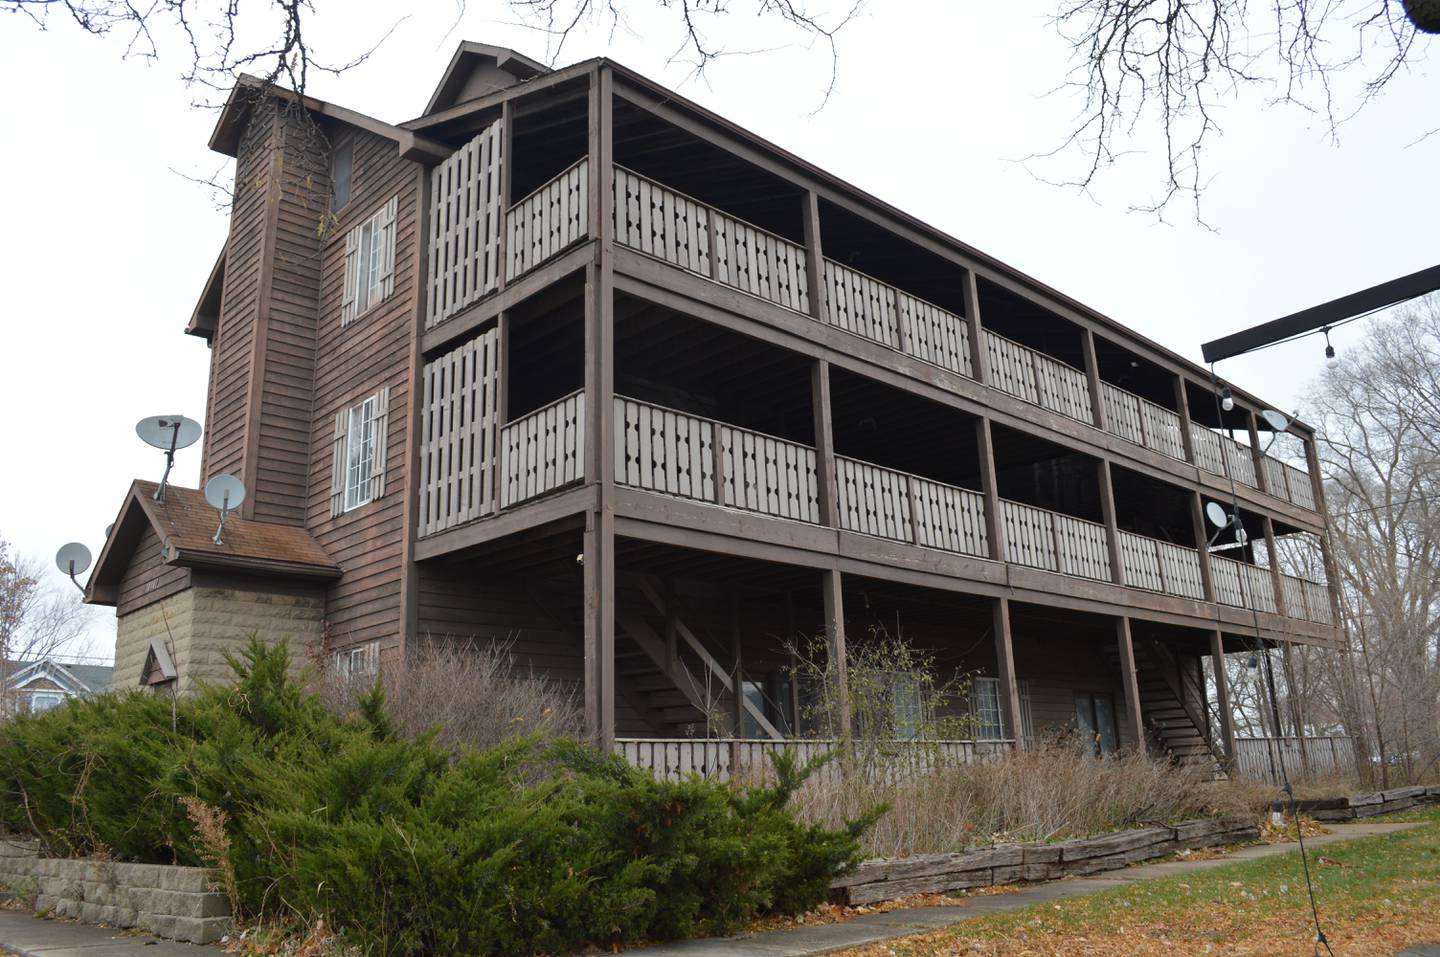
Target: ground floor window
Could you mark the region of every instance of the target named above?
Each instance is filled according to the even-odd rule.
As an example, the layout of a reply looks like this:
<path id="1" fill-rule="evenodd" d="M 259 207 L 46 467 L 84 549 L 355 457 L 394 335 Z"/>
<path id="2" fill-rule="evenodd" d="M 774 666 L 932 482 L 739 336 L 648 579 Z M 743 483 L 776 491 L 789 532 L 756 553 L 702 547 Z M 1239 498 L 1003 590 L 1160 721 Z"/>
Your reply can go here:
<path id="1" fill-rule="evenodd" d="M 1118 738 L 1113 697 L 1107 693 L 1078 693 L 1074 697 L 1077 728 L 1083 741 L 1092 743 L 1096 755 L 1113 754 L 1118 748 Z"/>
<path id="2" fill-rule="evenodd" d="M 35 692 L 30 695 L 30 712 L 35 713 L 45 711 L 58 706 L 65 702 L 65 696 L 59 692 Z"/>
<path id="3" fill-rule="evenodd" d="M 975 730 L 974 735 L 977 741 L 994 741 L 1003 740 L 1008 737 L 1005 719 L 1005 710 L 1002 706 L 1000 679 L 991 677 L 976 677 L 974 681 L 971 694 L 972 711 L 975 722 Z"/>

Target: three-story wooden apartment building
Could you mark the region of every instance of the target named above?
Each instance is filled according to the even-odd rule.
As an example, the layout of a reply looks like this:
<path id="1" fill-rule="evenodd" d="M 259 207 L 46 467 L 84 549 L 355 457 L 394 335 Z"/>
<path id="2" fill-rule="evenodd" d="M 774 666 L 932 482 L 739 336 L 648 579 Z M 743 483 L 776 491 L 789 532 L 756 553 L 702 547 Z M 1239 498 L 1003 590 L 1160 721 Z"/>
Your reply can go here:
<path id="1" fill-rule="evenodd" d="M 1273 557 L 1282 537 L 1323 552 L 1324 512 L 1311 428 L 1290 422 L 1285 439 L 1309 467 L 1272 457 L 1261 402 L 1235 388 L 1223 405 L 1207 370 L 607 59 L 551 70 L 508 49 L 462 43 L 420 118 L 396 125 L 248 80 L 235 88 L 209 145 L 237 160 L 230 233 L 186 330 L 210 345 L 210 380 L 201 478 L 233 473 L 250 494 L 214 545 L 215 514 L 195 490 L 133 485 L 89 585 L 91 601 L 118 607 L 115 685 L 170 684 L 223 676 L 221 655 L 256 630 L 366 673 L 428 639 L 507 641 L 519 664 L 576 684 L 593 734 L 639 760 L 681 766 L 733 759 L 707 739 L 785 739 L 805 733 L 805 688 L 792 678 L 791 644 L 822 637 L 832 656 L 883 631 L 926 649 L 943 667 L 973 674 L 974 750 L 1078 726 L 1103 750 L 1141 740 L 1183 757 L 1220 752 L 1231 739 L 1224 681 L 1208 696 L 1201 665 L 1253 642 L 1339 644 L 1335 599 L 1324 582 L 1283 575 Z M 1230 506 L 1235 495 L 1241 527 L 1208 528 L 1205 504 Z"/>

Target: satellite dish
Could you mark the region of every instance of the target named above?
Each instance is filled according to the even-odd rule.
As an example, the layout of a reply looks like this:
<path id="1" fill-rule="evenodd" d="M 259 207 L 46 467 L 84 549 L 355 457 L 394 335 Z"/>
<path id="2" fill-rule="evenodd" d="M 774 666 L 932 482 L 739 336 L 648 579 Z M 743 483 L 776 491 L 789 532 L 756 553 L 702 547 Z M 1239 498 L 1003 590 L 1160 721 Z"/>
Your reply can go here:
<path id="1" fill-rule="evenodd" d="M 205 485 L 204 494 L 207 502 L 220 512 L 220 522 L 213 540 L 215 545 L 224 545 L 222 535 L 227 513 L 236 508 L 245 500 L 246 491 L 242 482 L 234 476 L 223 474 L 212 477 Z"/>
<path id="2" fill-rule="evenodd" d="M 107 541 L 111 536 L 113 532 L 114 527 L 114 523 L 109 524 L 111 525 L 107 525 L 104 533 L 104 537 Z"/>
<path id="3" fill-rule="evenodd" d="M 90 551 L 84 544 L 71 542 L 59 549 L 56 555 L 56 564 L 59 569 L 68 576 L 75 585 L 83 592 L 84 588 L 76 579 L 76 575 L 83 573 L 89 568 L 92 560 Z"/>
<path id="4" fill-rule="evenodd" d="M 1212 501 L 1206 504 L 1205 509 L 1206 516 L 1210 523 L 1217 528 L 1223 528 L 1230 524 L 1230 518 L 1222 506 L 1218 503 Z"/>
<path id="5" fill-rule="evenodd" d="M 136 432 L 143 442 L 166 452 L 166 469 L 152 499 L 158 502 L 164 502 L 164 493 L 173 464 L 175 451 L 192 445 L 199 439 L 202 430 L 198 422 L 180 415 L 150 416 L 137 423 Z"/>
<path id="6" fill-rule="evenodd" d="M 1283 432 L 1287 430 L 1290 423 L 1288 418 L 1283 414 L 1275 410 L 1267 409 L 1261 412 L 1261 416 L 1274 432 Z"/>
<path id="7" fill-rule="evenodd" d="M 196 421 L 180 415 L 150 416 L 136 423 L 136 434 L 146 443 L 161 450 L 173 451 L 191 446 L 200 438 L 202 431 L 201 425 Z"/>

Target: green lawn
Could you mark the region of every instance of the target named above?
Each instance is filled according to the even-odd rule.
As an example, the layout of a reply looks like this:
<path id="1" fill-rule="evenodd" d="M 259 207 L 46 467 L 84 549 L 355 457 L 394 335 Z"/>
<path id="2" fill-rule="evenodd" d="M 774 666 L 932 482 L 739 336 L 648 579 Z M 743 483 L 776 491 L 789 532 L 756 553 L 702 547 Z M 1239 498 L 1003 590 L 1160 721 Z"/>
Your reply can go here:
<path id="1" fill-rule="evenodd" d="M 936 933 L 849 952 L 850 957 L 944 955 L 1136 955 L 1140 957 L 1214 954 L 1274 957 L 1311 954 L 1313 928 L 1298 855 L 1294 852 L 1190 874 L 1155 880 L 967 922 Z M 1429 806 L 1383 819 L 1422 822 L 1423 826 L 1404 832 L 1335 844 L 1311 850 L 1311 868 L 1322 925 L 1336 954 L 1342 957 L 1389 957 L 1409 945 L 1440 942 L 1440 808 Z"/>

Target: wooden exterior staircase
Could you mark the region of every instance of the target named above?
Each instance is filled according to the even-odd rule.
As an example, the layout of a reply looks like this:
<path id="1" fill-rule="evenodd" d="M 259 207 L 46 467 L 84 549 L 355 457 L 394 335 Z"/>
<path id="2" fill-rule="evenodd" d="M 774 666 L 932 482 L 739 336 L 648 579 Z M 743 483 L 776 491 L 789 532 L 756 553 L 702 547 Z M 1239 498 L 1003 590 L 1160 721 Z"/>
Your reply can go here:
<path id="1" fill-rule="evenodd" d="M 1200 659 L 1179 659 L 1160 641 L 1135 644 L 1137 676 L 1143 722 L 1149 733 L 1152 748 L 1180 765 L 1206 767 L 1218 777 L 1224 777 L 1224 756 L 1213 741 L 1212 730 L 1216 723 L 1211 714 L 1200 668 L 1186 666 Z"/>

